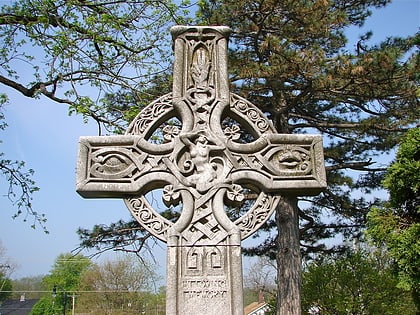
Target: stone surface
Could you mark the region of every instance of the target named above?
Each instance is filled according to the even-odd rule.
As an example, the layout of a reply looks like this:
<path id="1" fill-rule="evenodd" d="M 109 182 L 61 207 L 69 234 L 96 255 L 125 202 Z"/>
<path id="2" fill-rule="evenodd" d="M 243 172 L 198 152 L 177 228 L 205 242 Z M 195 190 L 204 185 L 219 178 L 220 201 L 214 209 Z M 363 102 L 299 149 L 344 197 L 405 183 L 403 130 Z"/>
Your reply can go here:
<path id="1" fill-rule="evenodd" d="M 227 43 L 230 30 L 226 27 L 198 27 L 176 26 L 171 29 L 174 40 L 175 55 L 173 92 L 163 96 L 144 108 L 130 125 L 125 136 L 81 137 L 77 173 L 77 192 L 85 198 L 124 198 L 127 207 L 140 224 L 157 238 L 167 243 L 167 314 L 232 314 L 243 315 L 241 241 L 256 231 L 271 215 L 278 203 L 279 194 L 310 195 L 316 194 L 326 186 L 321 135 L 291 135 L 277 134 L 270 122 L 258 108 L 238 95 L 230 93 L 227 69 Z M 166 206 L 181 205 L 182 211 L 176 223 L 165 219 L 147 201 L 145 194 L 156 189 L 162 189 L 162 199 Z M 234 219 L 227 216 L 227 209 L 248 202 L 250 194 L 254 196 L 253 201 L 242 207 Z M 164 142 L 154 143 L 152 135 L 159 135 Z"/>

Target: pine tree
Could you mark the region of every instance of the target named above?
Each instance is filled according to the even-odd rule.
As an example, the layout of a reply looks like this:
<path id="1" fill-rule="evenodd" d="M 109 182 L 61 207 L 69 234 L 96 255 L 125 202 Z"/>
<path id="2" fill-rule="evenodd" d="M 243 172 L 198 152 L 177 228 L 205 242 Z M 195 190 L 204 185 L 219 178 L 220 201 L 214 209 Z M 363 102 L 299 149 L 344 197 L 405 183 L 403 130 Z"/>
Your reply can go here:
<path id="1" fill-rule="evenodd" d="M 385 246 L 389 252 L 389 255 L 394 259 L 396 272 L 399 280 L 398 286 L 411 292 L 417 307 L 417 314 L 420 314 L 420 193 L 420 128 L 412 128 L 404 137 L 398 150 L 396 159 L 388 169 L 383 183 L 385 188 L 389 191 L 390 196 L 389 201 L 385 202 L 383 206 L 379 207 L 373 207 L 368 214 L 368 227 L 367 231 L 370 238 L 379 246 Z"/>

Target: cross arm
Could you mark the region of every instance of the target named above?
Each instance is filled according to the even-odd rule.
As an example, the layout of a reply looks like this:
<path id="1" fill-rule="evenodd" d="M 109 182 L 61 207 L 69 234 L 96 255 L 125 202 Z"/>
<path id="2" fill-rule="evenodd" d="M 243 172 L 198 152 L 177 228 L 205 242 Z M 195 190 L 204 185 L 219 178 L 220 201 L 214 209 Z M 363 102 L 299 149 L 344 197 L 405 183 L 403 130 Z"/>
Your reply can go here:
<path id="1" fill-rule="evenodd" d="M 228 146 L 234 164 L 238 166 L 232 171 L 231 178 L 234 183 L 254 183 L 257 187 L 262 187 L 267 191 L 279 191 L 285 193 L 312 195 L 317 194 L 326 187 L 326 179 L 323 154 L 322 135 L 266 134 L 261 137 L 254 142 L 245 144 L 230 142 Z"/>
<path id="2" fill-rule="evenodd" d="M 174 182 L 174 177 L 167 172 L 167 167 L 164 160 L 171 154 L 172 148 L 170 144 L 156 145 L 146 142 L 143 137 L 135 135 L 127 135 L 125 136 L 109 136 L 81 137 L 79 141 L 79 152 L 77 166 L 77 176 L 76 191 L 82 196 L 86 198 L 120 198 L 135 195 L 142 193 L 145 189 L 150 190 L 161 187 L 163 183 L 170 183 Z"/>

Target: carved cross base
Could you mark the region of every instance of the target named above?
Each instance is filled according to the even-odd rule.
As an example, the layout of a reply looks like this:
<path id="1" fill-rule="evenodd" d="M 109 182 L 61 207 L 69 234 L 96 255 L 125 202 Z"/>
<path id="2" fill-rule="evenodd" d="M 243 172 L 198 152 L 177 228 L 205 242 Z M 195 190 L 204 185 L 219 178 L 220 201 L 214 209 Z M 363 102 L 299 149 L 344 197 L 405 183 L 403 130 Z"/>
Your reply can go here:
<path id="1" fill-rule="evenodd" d="M 202 315 L 221 314 L 228 314 L 243 315 L 241 252 L 241 245 L 228 245 L 194 247 L 188 246 L 182 246 L 178 247 L 168 246 L 167 281 L 167 294 L 175 298 L 167 299 L 167 310 L 166 314 L 198 314 Z"/>

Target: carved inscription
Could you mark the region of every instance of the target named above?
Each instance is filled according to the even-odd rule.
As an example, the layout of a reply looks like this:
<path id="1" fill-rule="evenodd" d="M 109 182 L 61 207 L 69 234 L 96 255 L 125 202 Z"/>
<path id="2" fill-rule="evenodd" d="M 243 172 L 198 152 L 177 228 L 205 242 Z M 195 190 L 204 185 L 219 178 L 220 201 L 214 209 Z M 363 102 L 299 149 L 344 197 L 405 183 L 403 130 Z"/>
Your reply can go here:
<path id="1" fill-rule="evenodd" d="M 187 278 L 182 281 L 182 288 L 183 294 L 185 298 L 210 299 L 226 298 L 228 291 L 228 287 L 226 277 L 222 277 L 200 278 L 194 277 L 196 278 Z"/>

